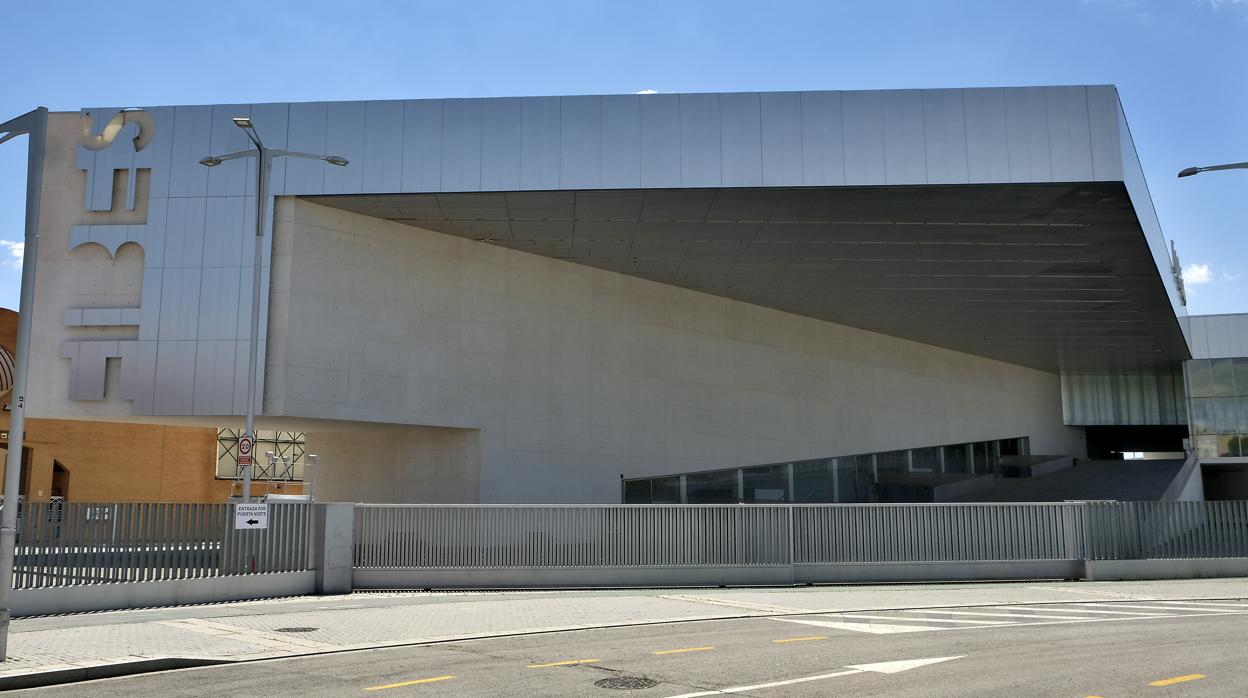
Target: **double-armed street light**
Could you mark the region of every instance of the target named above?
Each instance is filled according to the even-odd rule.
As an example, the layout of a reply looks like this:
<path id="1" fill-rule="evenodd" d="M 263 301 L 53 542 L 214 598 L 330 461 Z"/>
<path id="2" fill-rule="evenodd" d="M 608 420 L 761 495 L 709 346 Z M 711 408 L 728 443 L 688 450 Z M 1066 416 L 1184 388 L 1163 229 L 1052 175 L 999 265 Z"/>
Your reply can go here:
<path id="1" fill-rule="evenodd" d="M 246 436 L 254 441 L 255 404 L 258 364 L 259 326 L 265 209 L 267 204 L 271 163 L 274 158 L 288 157 L 317 160 L 336 166 L 345 166 L 349 164 L 347 159 L 334 155 L 320 155 L 265 147 L 249 117 L 233 117 L 234 124 L 244 130 L 255 149 L 205 157 L 198 162 L 207 167 L 214 167 L 230 160 L 251 157 L 256 158 L 257 200 L 255 211 L 255 237 L 251 310 L 251 328 L 249 342 L 249 355 L 246 410 Z M 243 465 L 243 502 L 251 502 L 252 465 Z"/>
<path id="2" fill-rule="evenodd" d="M 1209 166 L 1188 167 L 1180 171 L 1177 176 L 1180 178 L 1192 176 L 1203 172 L 1236 169 L 1248 169 L 1248 162 L 1235 163 Z"/>

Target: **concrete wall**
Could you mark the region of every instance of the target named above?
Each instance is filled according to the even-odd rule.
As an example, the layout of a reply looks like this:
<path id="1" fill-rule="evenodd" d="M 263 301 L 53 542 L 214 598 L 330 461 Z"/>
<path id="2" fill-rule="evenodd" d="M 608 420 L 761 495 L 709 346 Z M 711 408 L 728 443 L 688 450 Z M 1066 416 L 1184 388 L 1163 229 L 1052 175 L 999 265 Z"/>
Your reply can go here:
<path id="1" fill-rule="evenodd" d="M 620 478 L 1015 436 L 1030 436 L 1032 452 L 1084 455 L 1081 430 L 1063 427 L 1059 376 L 1021 367 L 333 209 L 286 197 L 277 206 L 266 412 L 286 416 L 480 430 L 473 438 L 422 435 L 415 441 L 441 455 L 402 462 L 398 436 L 353 439 L 343 455 L 328 453 L 309 428 L 309 449 L 322 454 L 319 478 L 329 492 L 347 494 L 351 481 L 371 498 L 394 500 L 405 491 L 399 481 L 436 482 L 451 459 L 472 463 L 479 453 L 480 502 L 618 502 Z M 361 484 L 365 472 L 381 473 L 396 462 L 395 484 Z M 463 455 L 447 456 L 445 449 L 467 448 Z"/>
<path id="2" fill-rule="evenodd" d="M 79 340 L 137 340 L 138 326 L 70 327 L 63 324 L 64 311 L 73 308 L 139 308 L 144 275 L 144 250 L 136 244 L 121 245 L 114 256 L 102 245 L 84 245 L 70 250 L 70 229 L 76 225 L 133 225 L 147 222 L 151 175 L 142 170 L 137 174 L 135 211 L 118 205 L 112 211 L 85 211 L 82 203 L 86 174 L 74 164 L 83 127 L 79 114 L 51 114 L 49 123 L 39 231 L 40 239 L 32 332 L 28 416 L 93 419 L 132 418 L 133 402 L 123 399 L 117 390 L 121 363 L 115 359 L 107 361 L 107 390 L 103 401 L 78 401 L 70 399 L 70 362 L 60 355 L 64 342 Z M 115 177 L 114 200 L 125 201 L 126 177 Z"/>
<path id="3" fill-rule="evenodd" d="M 396 427 L 343 424 L 340 429 L 328 428 L 307 433 L 307 451 L 318 455 L 320 461 L 311 490 L 317 501 L 404 502 L 409 503 L 478 502 L 480 460 L 477 445 L 478 432 L 474 430 L 420 427 Z"/>

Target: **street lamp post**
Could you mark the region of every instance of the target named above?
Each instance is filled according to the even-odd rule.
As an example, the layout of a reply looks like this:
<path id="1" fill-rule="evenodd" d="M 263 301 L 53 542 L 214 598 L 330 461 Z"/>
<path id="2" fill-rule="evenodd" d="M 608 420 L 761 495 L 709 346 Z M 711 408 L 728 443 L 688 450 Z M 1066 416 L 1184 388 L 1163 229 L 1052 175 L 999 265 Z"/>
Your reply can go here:
<path id="1" fill-rule="evenodd" d="M 250 118 L 244 117 L 233 117 L 234 124 L 244 130 L 255 149 L 202 158 L 199 162 L 204 166 L 213 167 L 230 160 L 247 157 L 256 158 L 257 196 L 255 223 L 255 239 L 252 288 L 246 419 L 246 436 L 254 440 L 255 399 L 258 365 L 260 300 L 261 292 L 261 268 L 263 252 L 264 213 L 267 202 L 269 179 L 272 160 L 279 157 L 291 157 L 318 160 L 337 166 L 347 166 L 348 160 L 339 156 L 313 154 L 269 148 L 263 145 Z M 243 469 L 243 485 L 242 498 L 244 502 L 251 502 L 251 487 L 252 465 L 245 465 Z"/>
<path id="2" fill-rule="evenodd" d="M 1192 176 L 1203 172 L 1236 169 L 1248 169 L 1248 162 L 1235 163 L 1209 166 L 1188 167 L 1180 171 L 1177 176 L 1180 178 Z"/>
<path id="3" fill-rule="evenodd" d="M 15 557 L 15 546 L 26 405 L 26 395 L 38 241 L 39 210 L 48 119 L 48 110 L 42 106 L 34 110 L 0 125 L 0 143 L 22 134 L 28 135 L 28 159 L 23 260 L 13 382 L 10 398 L 11 412 L 2 505 L 0 509 L 0 663 L 7 658 L 7 643 L 11 612 L 10 605 Z"/>

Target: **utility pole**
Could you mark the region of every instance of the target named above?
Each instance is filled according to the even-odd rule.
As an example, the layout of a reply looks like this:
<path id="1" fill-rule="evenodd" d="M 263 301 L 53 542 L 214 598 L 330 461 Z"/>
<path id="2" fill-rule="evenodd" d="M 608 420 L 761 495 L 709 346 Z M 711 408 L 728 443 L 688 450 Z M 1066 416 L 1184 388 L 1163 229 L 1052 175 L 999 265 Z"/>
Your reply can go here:
<path id="1" fill-rule="evenodd" d="M 34 110 L 0 125 L 0 144 L 23 133 L 28 136 L 27 194 L 25 212 L 25 233 L 13 386 L 10 396 L 11 412 L 2 505 L 0 509 L 0 663 L 7 658 L 7 642 L 9 631 L 17 528 L 27 386 L 38 242 L 39 211 L 48 119 L 48 110 L 42 106 Z"/>

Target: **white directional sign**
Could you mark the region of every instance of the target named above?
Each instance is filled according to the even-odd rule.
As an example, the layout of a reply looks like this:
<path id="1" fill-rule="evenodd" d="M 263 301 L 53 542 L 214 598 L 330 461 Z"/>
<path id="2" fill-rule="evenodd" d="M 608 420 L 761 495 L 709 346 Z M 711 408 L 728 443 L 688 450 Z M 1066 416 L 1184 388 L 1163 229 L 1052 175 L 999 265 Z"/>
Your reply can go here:
<path id="1" fill-rule="evenodd" d="M 269 516 L 269 505 L 265 503 L 237 503 L 235 507 L 235 529 L 267 529 Z"/>

